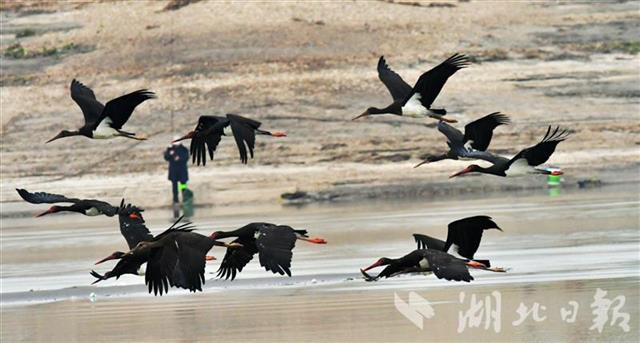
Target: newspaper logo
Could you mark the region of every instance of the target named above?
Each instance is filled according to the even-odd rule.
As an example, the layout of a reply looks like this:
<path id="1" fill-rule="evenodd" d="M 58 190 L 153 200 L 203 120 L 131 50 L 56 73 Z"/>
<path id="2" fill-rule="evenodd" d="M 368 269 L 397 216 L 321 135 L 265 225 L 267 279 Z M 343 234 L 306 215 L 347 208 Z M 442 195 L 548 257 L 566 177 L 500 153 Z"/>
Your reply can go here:
<path id="1" fill-rule="evenodd" d="M 395 307 L 400 313 L 417 327 L 422 330 L 424 325 L 424 318 L 429 319 L 433 317 L 435 313 L 429 301 L 414 292 L 410 292 L 409 295 L 408 302 L 405 302 L 398 294 L 394 292 L 394 301 Z"/>

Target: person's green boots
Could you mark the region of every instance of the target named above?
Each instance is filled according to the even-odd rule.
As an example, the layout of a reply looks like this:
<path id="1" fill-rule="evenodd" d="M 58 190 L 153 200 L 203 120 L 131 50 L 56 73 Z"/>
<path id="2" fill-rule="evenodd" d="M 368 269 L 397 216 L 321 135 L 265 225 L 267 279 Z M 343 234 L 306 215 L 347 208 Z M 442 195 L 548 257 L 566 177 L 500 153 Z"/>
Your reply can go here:
<path id="1" fill-rule="evenodd" d="M 185 187 L 182 191 L 182 201 L 183 199 L 182 205 L 183 215 L 187 218 L 193 217 L 194 213 L 193 204 L 194 200 L 194 196 L 193 192 L 189 189 Z"/>

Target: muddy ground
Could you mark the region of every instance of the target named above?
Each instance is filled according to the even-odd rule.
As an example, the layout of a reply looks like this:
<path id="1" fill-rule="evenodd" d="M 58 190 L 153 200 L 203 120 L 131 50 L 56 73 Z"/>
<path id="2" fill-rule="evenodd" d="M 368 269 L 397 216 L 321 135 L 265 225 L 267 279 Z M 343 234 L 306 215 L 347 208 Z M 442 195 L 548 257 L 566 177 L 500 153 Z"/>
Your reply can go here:
<path id="1" fill-rule="evenodd" d="M 640 139 L 639 4 L 631 1 L 586 4 L 566 3 L 460 1 L 448 3 L 426 2 L 416 5 L 383 1 L 330 3 L 238 3 L 199 1 L 169 12 L 166 1 L 62 3 L 34 1 L 18 6 L 4 5 L 0 13 L 2 61 L 0 72 L 2 179 L 2 202 L 16 201 L 15 187 L 118 200 L 121 196 L 151 208 L 168 204 L 170 196 L 162 153 L 173 135 L 191 130 L 200 114 L 239 113 L 262 121 L 265 128 L 282 129 L 290 133 L 286 139 L 258 138 L 255 159 L 241 166 L 234 142 L 222 141 L 214 163 L 189 169 L 198 204 L 226 205 L 272 203 L 284 192 L 299 190 L 318 192 L 354 189 L 387 197 L 399 195 L 395 190 L 434 184 L 430 189 L 482 189 L 496 185 L 514 187 L 544 185 L 544 179 L 505 182 L 489 176 L 446 181 L 446 176 L 468 164 L 452 161 L 412 169 L 420 156 L 445 150 L 444 140 L 431 121 L 391 117 L 383 117 L 353 122 L 349 120 L 367 107 L 386 105 L 391 98 L 377 78 L 375 67 L 379 56 L 384 55 L 391 67 L 412 84 L 419 74 L 457 51 L 470 55 L 475 63 L 452 77 L 434 105 L 445 107 L 461 126 L 478 117 L 498 110 L 511 116 L 513 125 L 497 128 L 491 148 L 508 156 L 542 138 L 548 124 L 561 125 L 573 130 L 572 138 L 561 144 L 549 163 L 563 167 L 571 183 L 582 178 L 605 177 L 620 168 L 637 177 Z M 102 101 L 143 87 L 155 91 L 159 98 L 139 106 L 126 127 L 151 137 L 145 142 L 124 140 L 93 141 L 83 138 L 70 138 L 43 145 L 60 130 L 79 127 L 82 115 L 67 91 L 73 77 L 92 87 Z M 434 190 L 420 195 L 439 194 Z"/>

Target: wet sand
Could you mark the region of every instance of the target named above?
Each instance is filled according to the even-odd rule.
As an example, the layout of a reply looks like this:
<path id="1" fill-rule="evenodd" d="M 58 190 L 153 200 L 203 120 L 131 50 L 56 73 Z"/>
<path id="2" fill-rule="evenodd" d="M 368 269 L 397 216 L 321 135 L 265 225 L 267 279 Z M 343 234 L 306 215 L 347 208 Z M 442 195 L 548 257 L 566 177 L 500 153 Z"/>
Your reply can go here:
<path id="1" fill-rule="evenodd" d="M 434 317 L 424 321 L 424 330 L 418 328 L 396 311 L 394 304 L 394 291 L 406 302 L 410 290 L 367 290 L 334 292 L 328 289 L 274 289 L 267 291 L 238 291 L 192 295 L 188 297 L 144 298 L 109 300 L 92 303 L 85 300 L 69 301 L 3 310 L 3 341 L 29 340 L 34 341 L 223 341 L 377 341 L 381 342 L 426 341 L 442 342 L 447 341 L 566 341 L 573 342 L 596 341 L 638 341 L 638 292 L 631 291 L 637 284 L 637 277 L 599 280 L 565 281 L 531 284 L 524 283 L 486 286 L 421 287 L 416 285 L 411 290 L 433 303 Z M 592 324 L 591 305 L 596 288 L 607 290 L 610 299 L 620 294 L 627 296 L 623 310 L 631 316 L 631 332 L 625 333 L 621 328 L 607 324 L 602 333 L 588 329 Z M 473 294 L 482 299 L 496 291 L 501 293 L 500 331 L 495 333 L 494 320 L 486 331 L 484 317 L 480 327 L 468 327 L 458 334 L 458 312 L 466 312 L 469 308 L 469 297 Z M 520 317 L 515 313 L 521 301 L 530 307 L 536 301 L 547 308 L 539 314 L 547 319 L 537 323 L 530 317 L 517 327 L 512 324 Z M 566 323 L 561 319 L 560 308 L 570 308 L 569 301 L 579 302 L 578 313 L 575 323 Z M 465 292 L 467 299 L 463 304 L 458 301 L 460 292 Z"/>
<path id="2" fill-rule="evenodd" d="M 147 296 L 142 278 L 125 277 L 115 282 L 104 282 L 97 287 L 89 286 L 91 263 L 125 244 L 118 232 L 115 219 L 74 216 L 54 216 L 36 222 L 33 218 L 4 219 L 2 234 L 2 341 L 111 341 L 119 339 L 136 341 L 424 341 L 638 341 L 640 254 L 638 184 L 586 190 L 560 190 L 559 194 L 543 189 L 525 194 L 494 193 L 469 199 L 425 200 L 315 205 L 299 208 L 274 207 L 223 215 L 223 209 L 200 210 L 193 221 L 205 231 L 230 228 L 252 220 L 272 221 L 306 228 L 330 242 L 325 246 L 298 244 L 294 251 L 293 278 L 275 277 L 262 271 L 252 262 L 235 282 L 213 280 L 215 274 L 209 274 L 204 293 L 192 294 L 172 289 L 168 297 Z M 475 280 L 468 284 L 446 282 L 431 276 L 414 275 L 368 283 L 361 279 L 357 270 L 382 256 L 397 257 L 415 248 L 410 233 L 419 232 L 443 238 L 447 222 L 473 214 L 490 214 L 505 231 L 488 231 L 476 256 L 491 258 L 493 265 L 511 268 L 507 274 L 473 271 Z M 470 309 L 469 297 L 473 294 L 483 299 L 496 291 L 501 295 L 501 329 L 496 334 L 493 324 L 486 331 L 483 317 L 479 327 L 468 327 L 458 334 L 459 313 Z M 607 323 L 602 333 L 590 329 L 593 318 L 591 305 L 598 288 L 608 292 L 607 298 L 625 295 L 625 305 L 619 310 L 630 315 L 630 332 Z M 397 311 L 394 305 L 395 294 L 406 302 L 411 291 L 432 302 L 435 316 L 425 321 L 421 331 Z M 519 326 L 513 326 L 520 301 L 530 308 L 536 301 L 547 308 L 539 314 L 546 320 L 536 323 L 531 316 Z M 166 212 L 150 211 L 146 216 L 153 231 L 160 231 L 169 221 Z M 579 303 L 578 314 L 574 323 L 565 323 L 560 317 L 560 308 L 569 308 L 570 300 Z M 207 273 L 215 273 L 218 263 L 208 264 Z M 40 241 L 51 238 L 51 243 L 40 249 Z M 458 301 L 462 290 L 466 295 L 465 302 Z M 96 293 L 95 303 L 89 300 L 90 293 Z M 109 266 L 99 266 L 103 272 Z"/>
<path id="3" fill-rule="evenodd" d="M 1 50 L 19 42 L 30 53 L 71 45 L 85 48 L 58 56 L 15 59 L 5 58 L 0 66 L 1 141 L 3 164 L 0 201 L 19 201 L 15 187 L 53 192 L 72 191 L 70 195 L 119 202 L 122 196 L 147 208 L 166 206 L 171 200 L 163 151 L 173 136 L 192 130 L 201 114 L 237 113 L 261 121 L 266 130 L 287 130 L 286 139 L 256 138 L 255 158 L 246 166 L 240 164 L 235 143 L 223 139 L 216 151 L 216 159 L 205 167 L 190 168 L 190 187 L 195 191 L 197 203 L 218 206 L 275 203 L 282 193 L 297 191 L 342 193 L 348 187 L 374 189 L 398 185 L 410 186 L 439 182 L 468 164 L 450 160 L 412 170 L 424 154 L 442 154 L 447 148 L 443 137 L 434 127 L 436 121 L 386 116 L 350 121 L 370 106 L 386 106 L 391 99 L 376 75 L 376 63 L 383 54 L 391 67 L 411 85 L 424 72 L 458 51 L 470 56 L 474 63 L 450 78 L 433 106 L 446 108 L 458 128 L 495 110 L 509 115 L 513 123 L 496 129 L 491 145 L 492 151 L 510 157 L 542 138 L 548 125 L 560 125 L 573 131 L 572 138 L 562 143 L 547 163 L 558 165 L 576 180 L 599 176 L 604 169 L 638 168 L 640 73 L 639 4 L 632 1 L 585 2 L 495 1 L 489 6 L 480 1 L 451 2 L 446 6 L 407 6 L 386 1 L 298 2 L 239 2 L 201 1 L 175 11 L 165 11 L 163 1 L 131 1 L 124 7 L 120 1 L 85 2 L 34 1 L 42 5 L 15 11 L 0 11 L 2 31 Z M 74 76 L 91 88 L 101 102 L 139 88 L 151 88 L 159 97 L 138 107 L 125 128 L 150 137 L 147 141 L 116 140 L 105 143 L 76 137 L 41 145 L 62 129 L 73 129 L 81 120 L 81 113 L 68 95 L 69 83 Z M 493 186 L 484 177 L 463 187 Z M 17 37 L 27 28 L 34 32 L 28 37 Z"/>

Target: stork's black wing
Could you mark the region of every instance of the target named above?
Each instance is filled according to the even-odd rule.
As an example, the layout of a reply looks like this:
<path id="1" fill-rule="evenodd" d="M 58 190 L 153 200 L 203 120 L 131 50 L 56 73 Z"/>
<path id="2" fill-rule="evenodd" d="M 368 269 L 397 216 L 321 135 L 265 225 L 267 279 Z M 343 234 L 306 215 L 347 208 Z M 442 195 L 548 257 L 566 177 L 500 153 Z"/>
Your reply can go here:
<path id="1" fill-rule="evenodd" d="M 210 160 L 213 160 L 215 150 L 220 142 L 224 127 L 229 124 L 229 119 L 212 116 L 201 116 L 198 121 L 190 146 L 190 152 L 192 159 L 192 163 L 201 164 L 206 165 L 207 156 L 206 155 L 208 150 Z"/>
<path id="2" fill-rule="evenodd" d="M 451 281 L 463 281 L 468 282 L 474 279 L 470 274 L 464 260 L 459 259 L 444 252 L 436 250 L 421 250 L 424 252 L 424 256 L 427 260 L 434 275 L 440 279 L 445 279 Z"/>
<path id="3" fill-rule="evenodd" d="M 454 54 L 442 63 L 428 71 L 422 74 L 409 94 L 404 100 L 404 104 L 416 93 L 420 93 L 420 101 L 424 107 L 429 108 L 436 98 L 450 76 L 459 70 L 465 67 L 469 64 L 469 60 L 467 56 L 459 54 Z"/>
<path id="4" fill-rule="evenodd" d="M 94 93 L 91 89 L 75 79 L 73 79 L 70 86 L 71 97 L 78 105 L 82 111 L 84 116 L 85 125 L 92 124 L 98 121 L 104 109 L 104 105 L 97 100 Z"/>
<path id="5" fill-rule="evenodd" d="M 448 233 L 446 243 L 442 251 L 448 252 L 453 245 L 457 246 L 457 252 L 459 255 L 468 259 L 472 259 L 479 246 L 484 230 L 495 228 L 501 231 L 503 230 L 493 221 L 491 217 L 482 215 L 480 216 L 476 216 L 464 218 L 450 223 L 448 226 Z"/>
<path id="6" fill-rule="evenodd" d="M 168 243 L 167 245 L 159 248 L 152 249 L 149 256 L 145 273 L 145 282 L 148 286 L 149 293 L 153 292 L 154 295 L 162 294 L 168 292 L 171 277 L 173 276 L 173 272 L 178 261 L 178 252 L 175 246 Z"/>
<path id="7" fill-rule="evenodd" d="M 487 161 L 493 164 L 507 164 L 511 161 L 509 159 L 484 151 L 480 151 L 472 149 L 467 149 L 466 147 L 462 146 L 455 145 L 449 144 L 449 146 L 458 156 L 473 159 L 478 159 Z"/>
<path id="8" fill-rule="evenodd" d="M 567 138 L 569 134 L 566 129 L 560 131 L 560 127 L 556 127 L 553 131 L 550 125 L 543 139 L 539 143 L 532 147 L 527 148 L 521 151 L 510 160 L 510 164 L 519 159 L 524 158 L 530 166 L 537 166 L 546 162 L 555 150 L 556 146 Z"/>
<path id="9" fill-rule="evenodd" d="M 406 83 L 399 75 L 389 68 L 383 56 L 381 56 L 378 62 L 377 69 L 379 78 L 389 91 L 394 101 L 400 101 L 406 98 L 411 91 L 411 86 Z"/>
<path id="10" fill-rule="evenodd" d="M 111 100 L 107 102 L 99 121 L 95 123 L 96 127 L 102 120 L 109 120 L 108 125 L 115 129 L 121 129 L 123 125 L 127 122 L 135 108 L 144 101 L 155 98 L 155 93 L 144 89 L 138 90 Z"/>
<path id="11" fill-rule="evenodd" d="M 288 226 L 278 226 L 270 224 L 264 224 L 259 230 L 259 234 L 256 239 L 256 243 L 259 253 L 260 264 L 268 271 L 282 275 L 286 274 L 291 277 L 290 266 L 291 268 L 292 250 L 295 245 L 297 238 L 294 230 Z"/>
<path id="12" fill-rule="evenodd" d="M 146 226 L 141 214 L 140 213 L 142 210 L 130 204 L 125 205 L 122 203 L 118 210 L 120 229 L 121 233 L 127 242 L 129 249 L 133 249 L 139 242 L 153 240 L 153 236 Z M 137 218 L 131 218 L 131 213 L 135 213 Z"/>
<path id="13" fill-rule="evenodd" d="M 472 140 L 471 147 L 477 150 L 485 151 L 488 147 L 492 138 L 493 130 L 498 126 L 511 123 L 510 122 L 509 118 L 499 112 L 494 112 L 470 123 L 465 126 L 464 143 Z"/>
<path id="14" fill-rule="evenodd" d="M 427 235 L 419 234 L 413 234 L 415 240 L 417 244 L 417 249 L 432 249 L 437 250 L 444 251 L 445 246 L 445 242 L 439 239 L 434 238 Z"/>
<path id="15" fill-rule="evenodd" d="M 255 145 L 255 131 L 260 127 L 261 123 L 257 121 L 247 118 L 232 114 L 227 114 L 227 117 L 230 121 L 233 134 L 239 151 L 241 162 L 246 164 L 248 160 L 247 147 L 249 152 L 249 156 L 253 159 L 253 152 Z"/>
<path id="16" fill-rule="evenodd" d="M 72 203 L 76 203 L 80 201 L 80 199 L 72 198 L 68 198 L 62 195 L 55 194 L 43 192 L 39 192 L 31 193 L 24 189 L 16 189 L 19 195 L 26 201 L 30 203 L 36 204 L 47 203 L 58 203 L 63 202 Z"/>
<path id="17" fill-rule="evenodd" d="M 153 291 L 154 295 L 162 294 L 168 291 L 169 286 L 173 286 L 185 288 L 193 291 L 201 289 L 201 283 L 204 279 L 204 273 L 205 253 L 201 255 L 201 259 L 195 258 L 198 256 L 198 249 L 194 249 L 194 245 L 186 237 L 190 237 L 197 234 L 191 232 L 194 228 L 191 223 L 180 223 L 182 216 L 168 229 L 156 236 L 153 240 L 158 246 L 150 250 L 145 275 L 145 282 L 148 286 L 149 294 Z"/>
<path id="18" fill-rule="evenodd" d="M 175 239 L 174 244 L 178 251 L 178 260 L 170 280 L 172 285 L 178 287 L 190 290 L 191 292 L 202 291 L 202 286 L 206 280 L 204 276 L 206 260 L 205 260 L 207 252 L 213 247 L 214 241 L 208 237 L 194 232 L 179 233 Z"/>
<path id="19" fill-rule="evenodd" d="M 443 121 L 439 121 L 437 125 L 438 130 L 444 135 L 446 136 L 449 143 L 455 146 L 460 146 L 464 145 L 464 136 L 461 131 Z"/>
<path id="20" fill-rule="evenodd" d="M 245 239 L 239 238 L 231 242 L 242 244 L 242 247 L 238 248 L 228 248 L 217 272 L 217 277 L 221 278 L 234 280 L 237 273 L 241 272 L 243 269 L 258 251 L 256 244 L 255 239 Z"/>
<path id="21" fill-rule="evenodd" d="M 92 283 L 96 283 L 114 277 L 118 279 L 121 275 L 128 274 L 138 275 L 138 270 L 142 264 L 146 262 L 146 258 L 139 256 L 126 256 L 121 258 L 111 271 L 109 271 L 103 275 L 101 275 L 96 272 L 92 270 L 90 274 L 98 279 Z"/>
<path id="22" fill-rule="evenodd" d="M 117 214 L 118 212 L 118 207 L 113 206 L 110 204 L 102 201 L 90 199 L 88 200 L 83 201 L 83 206 L 84 204 L 87 208 L 94 207 L 103 214 L 107 216 L 111 217 Z"/>

